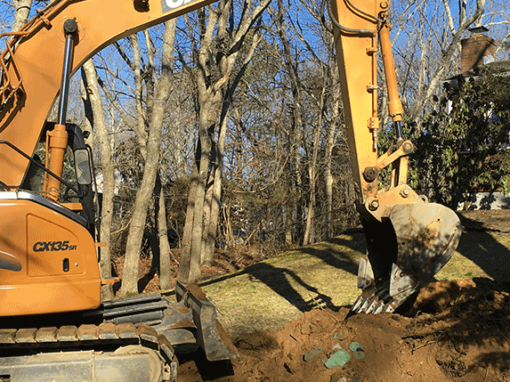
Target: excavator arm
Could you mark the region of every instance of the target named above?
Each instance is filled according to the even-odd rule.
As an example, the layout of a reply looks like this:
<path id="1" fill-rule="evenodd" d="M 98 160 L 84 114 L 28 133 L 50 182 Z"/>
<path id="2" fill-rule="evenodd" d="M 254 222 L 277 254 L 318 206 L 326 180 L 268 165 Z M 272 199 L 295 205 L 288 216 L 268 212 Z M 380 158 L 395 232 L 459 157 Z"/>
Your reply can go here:
<path id="1" fill-rule="evenodd" d="M 389 2 L 385 0 L 333 0 L 328 8 L 333 22 L 345 117 L 352 160 L 352 172 L 358 188 L 357 209 L 360 213 L 367 242 L 367 256 L 361 260 L 358 275 L 358 286 L 363 292 L 351 309 L 355 312 L 392 312 L 422 285 L 433 277 L 451 257 L 457 246 L 461 235 L 460 221 L 455 213 L 442 205 L 428 202 L 426 197 L 418 195 L 407 183 L 409 157 L 414 149 L 412 142 L 403 138 L 401 126 L 404 113 L 398 90 L 389 31 Z M 378 153 L 377 136 L 381 127 L 378 115 L 378 80 L 377 76 L 378 52 L 382 58 L 388 92 L 389 110 L 395 129 L 395 142 L 386 153 Z M 384 189 L 379 186 L 381 170 L 391 168 L 389 183 Z"/>

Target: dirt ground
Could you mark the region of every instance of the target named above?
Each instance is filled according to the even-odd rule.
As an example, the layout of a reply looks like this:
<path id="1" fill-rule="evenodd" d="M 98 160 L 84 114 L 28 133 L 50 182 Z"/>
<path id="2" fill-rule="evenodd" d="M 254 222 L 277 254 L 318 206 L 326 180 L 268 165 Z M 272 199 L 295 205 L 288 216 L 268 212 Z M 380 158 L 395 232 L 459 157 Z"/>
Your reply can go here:
<path id="1" fill-rule="evenodd" d="M 238 335 L 234 342 L 240 356 L 229 363 L 213 364 L 197 360 L 185 360 L 179 367 L 179 382 L 214 381 L 222 382 L 259 381 L 302 381 L 347 382 L 434 381 L 491 382 L 510 381 L 510 283 L 499 283 L 483 278 L 471 280 L 443 281 L 433 283 L 422 289 L 413 306 L 406 314 L 356 315 L 348 317 L 349 310 L 345 307 L 336 312 L 325 309 L 313 310 L 290 322 L 277 332 L 258 332 Z M 343 367 L 337 366 L 327 369 L 327 360 L 338 352 L 350 358 Z"/>
<path id="2" fill-rule="evenodd" d="M 279 381 L 370 382 L 410 381 L 437 382 L 448 381 L 471 382 L 510 382 L 510 283 L 480 277 L 470 280 L 440 281 L 432 283 L 423 288 L 410 308 L 399 314 L 349 315 L 348 306 L 336 311 L 323 308 L 312 310 L 293 320 L 276 332 L 259 332 L 239 334 L 233 341 L 239 356 L 230 362 L 210 363 L 198 358 L 189 359 L 181 358 L 178 382 L 216 381 L 220 382 Z M 466 234 L 471 230 L 505 233 L 510 232 L 510 213 L 506 211 L 474 211 L 460 214 Z M 334 360 L 345 365 L 328 368 Z"/>
<path id="3" fill-rule="evenodd" d="M 506 210 L 490 210 L 468 211 L 460 212 L 459 214 L 465 232 L 469 232 L 471 230 L 476 230 L 492 232 L 506 233 L 510 233 L 510 210 Z"/>

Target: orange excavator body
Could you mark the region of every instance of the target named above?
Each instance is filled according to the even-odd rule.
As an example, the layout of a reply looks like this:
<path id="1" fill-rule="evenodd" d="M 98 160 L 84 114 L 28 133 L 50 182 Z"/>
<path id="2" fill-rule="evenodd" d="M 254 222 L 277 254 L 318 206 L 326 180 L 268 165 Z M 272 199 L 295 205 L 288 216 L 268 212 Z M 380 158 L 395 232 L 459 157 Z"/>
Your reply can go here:
<path id="1" fill-rule="evenodd" d="M 80 127 L 65 121 L 70 78 L 84 62 L 105 46 L 123 37 L 212 3 L 212 0 L 53 0 L 18 32 L 1 35 L 7 42 L 7 48 L 0 56 L 0 213 L 0 345 L 0 378 L 12 381 L 52 381 L 65 375 L 67 380 L 111 381 L 112 374 L 122 381 L 175 380 L 177 369 L 174 346 L 195 344 L 201 347 L 210 361 L 225 360 L 236 356 L 224 344 L 217 331 L 214 306 L 200 294 L 196 296 L 184 285 L 176 283 L 177 304 L 158 294 L 101 302 L 101 286 L 116 280 L 100 278 L 97 248 L 103 245 L 95 241 L 95 224 L 91 174 L 92 160 Z M 76 178 L 71 181 L 62 177 L 66 151 L 74 154 Z M 46 142 L 45 164 L 36 158 L 34 152 L 39 142 Z M 47 121 L 49 111 L 59 95 L 57 123 Z M 42 172 L 42 188 L 34 193 L 31 178 L 37 171 Z M 62 352 L 55 355 L 55 345 Z"/>
<path id="2" fill-rule="evenodd" d="M 96 252 L 94 240 L 87 229 L 80 223 L 62 214 L 64 207 L 60 210 L 50 209 L 44 199 L 26 192 L 7 192 L 0 196 L 0 209 L 3 217 L 0 222 L 2 252 L 0 256 L 9 257 L 16 262 L 16 270 L 0 269 L 0 279 L 2 283 L 0 316 L 15 316 L 32 315 L 92 309 L 96 308 L 101 304 L 100 292 L 101 280 L 97 263 Z"/>

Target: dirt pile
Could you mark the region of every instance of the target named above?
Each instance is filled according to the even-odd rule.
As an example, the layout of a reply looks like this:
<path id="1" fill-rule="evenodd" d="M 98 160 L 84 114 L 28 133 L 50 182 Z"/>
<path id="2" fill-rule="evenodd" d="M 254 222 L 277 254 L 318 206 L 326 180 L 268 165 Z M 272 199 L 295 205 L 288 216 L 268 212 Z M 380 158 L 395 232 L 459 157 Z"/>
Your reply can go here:
<path id="1" fill-rule="evenodd" d="M 313 310 L 290 322 L 277 332 L 259 332 L 241 335 L 233 341 L 240 355 L 230 363 L 209 364 L 199 360 L 183 360 L 179 370 L 179 382 L 211 381 L 303 381 L 348 382 L 415 381 L 510 382 L 510 285 L 481 278 L 467 281 L 444 281 L 433 283 L 422 289 L 408 315 L 389 314 L 348 316 L 349 310 L 344 307 L 337 312 L 329 310 Z M 330 357 L 348 360 L 343 367 L 338 366 L 328 369 L 325 365 Z"/>

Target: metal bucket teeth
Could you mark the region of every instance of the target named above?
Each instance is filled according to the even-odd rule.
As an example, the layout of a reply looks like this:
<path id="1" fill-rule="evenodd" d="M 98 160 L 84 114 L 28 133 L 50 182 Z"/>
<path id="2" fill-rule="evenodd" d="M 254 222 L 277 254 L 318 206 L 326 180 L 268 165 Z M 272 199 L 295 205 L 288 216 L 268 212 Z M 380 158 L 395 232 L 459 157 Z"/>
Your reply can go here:
<path id="1" fill-rule="evenodd" d="M 370 302 L 370 299 L 369 298 L 365 298 L 363 301 L 363 303 L 359 309 L 359 312 L 365 312 Z"/>
<path id="2" fill-rule="evenodd" d="M 378 305 L 379 301 L 374 299 L 375 300 L 370 300 L 370 302 L 365 312 L 365 313 L 370 314 L 368 313 L 373 313 L 374 310 L 377 305 Z"/>
<path id="3" fill-rule="evenodd" d="M 406 293 L 403 299 L 395 298 L 390 296 L 389 292 L 388 287 L 384 287 L 371 293 L 365 293 L 357 298 L 351 309 L 352 312 L 356 313 L 377 314 L 385 312 L 392 312 L 406 299 L 407 295 Z"/>
<path id="4" fill-rule="evenodd" d="M 355 302 L 352 308 L 350 309 L 354 312 L 357 312 L 358 308 L 362 305 L 363 299 L 362 295 L 361 297 L 360 295 Z"/>
<path id="5" fill-rule="evenodd" d="M 351 309 L 354 313 L 368 313 L 366 314 L 373 312 L 376 307 L 379 303 L 380 301 L 376 298 L 359 296 L 355 303 L 354 304 Z"/>
<path id="6" fill-rule="evenodd" d="M 393 313 L 395 311 L 395 307 L 391 304 L 386 305 L 383 309 L 382 312 Z"/>
<path id="7" fill-rule="evenodd" d="M 377 314 L 383 312 L 383 310 L 385 307 L 385 305 L 383 301 L 379 301 L 371 313 L 373 314 Z"/>
<path id="8" fill-rule="evenodd" d="M 374 285 L 374 274 L 370 262 L 367 258 L 361 258 L 358 269 L 358 273 L 357 284 L 358 288 L 364 290 Z"/>

